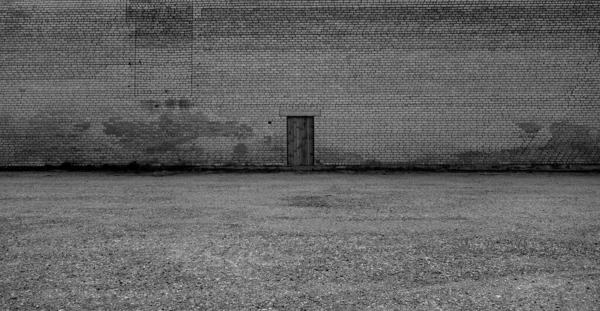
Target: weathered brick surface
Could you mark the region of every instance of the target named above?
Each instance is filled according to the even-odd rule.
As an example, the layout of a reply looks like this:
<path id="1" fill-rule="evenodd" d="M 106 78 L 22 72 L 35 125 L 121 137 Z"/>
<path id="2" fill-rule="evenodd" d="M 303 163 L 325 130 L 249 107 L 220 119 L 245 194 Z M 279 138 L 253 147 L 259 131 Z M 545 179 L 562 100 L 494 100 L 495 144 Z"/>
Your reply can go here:
<path id="1" fill-rule="evenodd" d="M 286 165 L 286 118 L 278 116 L 280 110 L 319 110 L 322 114 L 315 118 L 315 163 L 324 165 L 497 164 L 600 164 L 600 5 L 595 1 L 498 1 L 286 0 L 143 0 L 31 1 L 12 0 L 0 2 L 0 166 L 29 166 L 69 164 L 125 164 L 130 163 L 174 165 Z"/>

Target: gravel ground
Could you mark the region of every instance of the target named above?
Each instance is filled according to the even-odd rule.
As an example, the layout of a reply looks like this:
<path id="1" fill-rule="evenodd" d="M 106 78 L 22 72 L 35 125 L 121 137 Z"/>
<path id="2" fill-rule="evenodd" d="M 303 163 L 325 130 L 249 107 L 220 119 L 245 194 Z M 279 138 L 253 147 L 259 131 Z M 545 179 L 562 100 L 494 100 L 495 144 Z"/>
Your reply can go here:
<path id="1" fill-rule="evenodd" d="M 35 172 L 0 172 L 0 310 L 600 310 L 600 174 L 511 173 L 294 173 L 240 174 L 236 173 L 162 174 Z"/>

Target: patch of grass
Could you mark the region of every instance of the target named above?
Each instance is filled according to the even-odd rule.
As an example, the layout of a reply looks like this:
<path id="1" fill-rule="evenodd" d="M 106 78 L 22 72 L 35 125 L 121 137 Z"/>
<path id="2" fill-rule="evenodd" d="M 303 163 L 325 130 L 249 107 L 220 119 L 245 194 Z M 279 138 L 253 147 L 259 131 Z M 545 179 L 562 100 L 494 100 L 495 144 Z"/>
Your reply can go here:
<path id="1" fill-rule="evenodd" d="M 67 173 L 41 178 L 39 173 L 13 173 L 0 179 L 0 309 L 85 310 L 105 309 L 126 310 L 417 310 L 596 310 L 600 302 L 600 212 L 597 208 L 600 182 L 596 175 L 554 174 L 396 174 L 389 175 L 357 174 L 247 174 L 173 175 L 157 179 L 147 175 L 116 176 L 84 173 Z"/>

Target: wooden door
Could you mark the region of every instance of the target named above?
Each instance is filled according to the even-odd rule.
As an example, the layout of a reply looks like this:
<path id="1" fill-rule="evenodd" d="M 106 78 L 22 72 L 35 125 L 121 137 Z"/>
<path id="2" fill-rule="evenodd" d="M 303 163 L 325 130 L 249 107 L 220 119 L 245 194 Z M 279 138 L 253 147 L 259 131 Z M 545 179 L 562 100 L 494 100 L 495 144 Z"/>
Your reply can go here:
<path id="1" fill-rule="evenodd" d="M 313 166 L 314 150 L 314 141 L 313 137 L 314 129 L 314 122 L 313 117 L 287 117 L 288 155 L 288 165 L 293 166 Z"/>

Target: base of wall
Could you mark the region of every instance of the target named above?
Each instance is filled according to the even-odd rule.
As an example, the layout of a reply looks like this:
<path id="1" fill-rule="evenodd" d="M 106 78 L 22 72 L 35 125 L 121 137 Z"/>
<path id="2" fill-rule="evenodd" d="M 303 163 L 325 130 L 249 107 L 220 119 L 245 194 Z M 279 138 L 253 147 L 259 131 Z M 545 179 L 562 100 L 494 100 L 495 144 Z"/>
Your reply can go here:
<path id="1" fill-rule="evenodd" d="M 161 165 L 142 165 L 134 162 L 127 165 L 74 165 L 67 163 L 59 165 L 31 166 L 10 166 L 0 167 L 0 171 L 50 171 L 54 170 L 71 171 L 91 171 L 146 172 L 160 173 L 175 172 L 235 172 L 254 173 L 295 171 L 300 172 L 355 172 L 376 171 L 387 172 L 418 171 L 441 172 L 593 172 L 600 173 L 600 164 L 579 165 L 569 164 L 555 165 L 539 164 L 509 165 L 418 165 L 411 164 L 407 165 L 381 165 L 377 166 L 355 165 L 321 165 L 301 167 L 279 166 L 241 166 L 237 165 L 227 166 L 198 166 L 176 165 L 169 166 Z"/>

